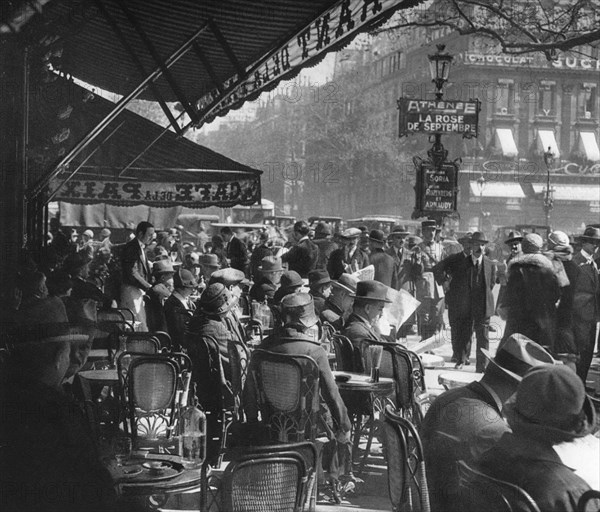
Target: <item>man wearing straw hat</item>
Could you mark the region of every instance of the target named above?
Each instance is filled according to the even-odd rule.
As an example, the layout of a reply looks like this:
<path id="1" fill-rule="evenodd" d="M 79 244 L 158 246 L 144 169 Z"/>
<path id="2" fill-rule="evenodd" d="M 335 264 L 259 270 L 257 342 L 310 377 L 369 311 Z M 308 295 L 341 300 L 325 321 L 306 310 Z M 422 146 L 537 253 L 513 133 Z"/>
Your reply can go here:
<path id="1" fill-rule="evenodd" d="M 432 510 L 443 512 L 461 512 L 464 508 L 458 500 L 458 476 L 455 465 L 458 460 L 465 460 L 468 464 L 473 458 L 491 447 L 509 428 L 503 418 L 503 404 L 515 391 L 523 376 L 532 367 L 554 363 L 552 356 L 541 346 L 522 335 L 516 334 L 507 339 L 504 345 L 500 347 L 493 358 L 488 350 L 481 351 L 489 362 L 482 378 L 465 386 L 448 390 L 440 395 L 433 403 L 423 419 L 421 427 L 421 435 L 424 447 Z"/>
<path id="2" fill-rule="evenodd" d="M 49 318 L 46 313 L 36 319 L 39 323 L 20 328 L 9 337 L 10 354 L 0 389 L 0 443 L 2 450 L 0 461 L 0 492 L 3 512 L 21 511 L 46 512 L 115 511 L 116 498 L 111 477 L 101 462 L 94 442 L 89 434 L 89 426 L 77 404 L 62 392 L 61 385 L 70 368 L 75 364 L 73 345 L 88 342 L 89 331 L 69 326 L 66 316 Z"/>

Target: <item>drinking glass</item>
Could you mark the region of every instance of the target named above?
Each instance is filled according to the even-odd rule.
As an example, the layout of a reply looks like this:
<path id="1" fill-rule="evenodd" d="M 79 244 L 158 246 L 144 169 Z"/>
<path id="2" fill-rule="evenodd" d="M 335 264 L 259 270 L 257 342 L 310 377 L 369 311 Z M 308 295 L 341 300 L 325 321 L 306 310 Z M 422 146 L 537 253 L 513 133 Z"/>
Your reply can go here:
<path id="1" fill-rule="evenodd" d="M 118 466 L 122 466 L 125 461 L 130 457 L 132 449 L 132 441 L 130 437 L 115 437 L 113 450 L 116 461 Z"/>
<path id="2" fill-rule="evenodd" d="M 383 347 L 379 345 L 369 345 L 369 353 L 371 373 L 371 382 L 379 382 L 379 371 L 381 363 L 382 355 L 383 351 Z"/>

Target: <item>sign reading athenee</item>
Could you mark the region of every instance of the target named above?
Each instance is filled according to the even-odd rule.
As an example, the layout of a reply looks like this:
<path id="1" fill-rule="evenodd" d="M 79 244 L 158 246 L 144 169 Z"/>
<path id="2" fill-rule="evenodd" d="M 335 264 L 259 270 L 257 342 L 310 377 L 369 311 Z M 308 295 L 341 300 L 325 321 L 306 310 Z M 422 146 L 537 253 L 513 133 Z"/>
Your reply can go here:
<path id="1" fill-rule="evenodd" d="M 479 100 L 473 101 L 422 100 L 418 99 L 400 98 L 398 102 L 399 116 L 399 137 L 414 133 L 442 134 L 457 133 L 467 138 L 478 137 L 478 116 L 480 108 Z"/>
<path id="2" fill-rule="evenodd" d="M 210 206 L 230 207 L 238 204 L 249 205 L 260 200 L 260 176 L 214 182 L 178 183 L 149 182 L 129 180 L 125 181 L 113 180 L 71 180 L 61 187 L 53 200 L 79 204 L 86 204 L 103 203 L 124 206 L 130 206 L 142 204 L 150 206 L 167 207 L 178 205 L 194 208 L 202 208 Z M 52 193 L 59 185 L 61 180 L 54 180 L 49 188 Z"/>
<path id="3" fill-rule="evenodd" d="M 418 216 L 427 216 L 428 214 L 443 213 L 451 213 L 456 211 L 457 207 L 457 197 L 458 189 L 457 185 L 458 167 L 454 162 L 443 162 L 440 167 L 436 167 L 430 162 L 416 158 L 415 163 L 417 172 L 416 195 L 416 204 L 415 209 L 421 214 Z"/>

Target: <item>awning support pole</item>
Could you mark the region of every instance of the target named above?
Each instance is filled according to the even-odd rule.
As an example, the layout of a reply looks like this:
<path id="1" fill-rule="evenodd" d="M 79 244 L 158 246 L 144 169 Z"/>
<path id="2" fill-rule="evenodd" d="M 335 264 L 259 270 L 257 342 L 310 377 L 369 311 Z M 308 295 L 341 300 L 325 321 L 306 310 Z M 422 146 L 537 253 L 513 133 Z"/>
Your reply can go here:
<path id="1" fill-rule="evenodd" d="M 217 24 L 210 18 L 208 22 L 211 29 L 217 40 L 225 52 L 230 61 L 234 66 L 238 74 L 244 74 L 244 67 L 241 65 L 234 52 L 228 43 Z"/>
<path id="2" fill-rule="evenodd" d="M 108 11 L 101 0 L 94 0 L 96 5 L 129 55 L 142 77 L 148 76 L 148 73 L 130 45 L 115 20 Z M 177 133 L 181 133 L 181 129 L 179 126 L 156 85 L 152 83 L 150 87 L 157 101 L 173 127 Z"/>
<path id="3" fill-rule="evenodd" d="M 68 177 L 64 179 L 60 185 L 48 196 L 44 203 L 48 204 L 56 196 L 58 192 L 87 162 L 102 146 L 105 142 L 113 136 L 123 125 L 125 121 L 122 121 L 119 125 L 112 130 L 93 151 L 91 151 L 89 155 L 70 173 Z"/>
<path id="4" fill-rule="evenodd" d="M 118 5 L 137 32 L 143 43 L 153 58 L 155 62 L 162 70 L 164 76 L 173 91 L 179 100 L 192 122 L 197 123 L 199 119 L 197 111 L 189 101 L 173 76 L 165 65 L 152 42 L 150 38 L 143 29 L 136 18 L 127 6 L 123 0 L 117 0 Z"/>
<path id="5" fill-rule="evenodd" d="M 207 58 L 197 42 L 194 42 L 192 46 L 194 50 L 208 74 L 213 82 L 213 84 L 218 90 L 221 94 L 223 92 L 223 88 L 217 77 L 213 67 L 208 58 Z"/>
<path id="6" fill-rule="evenodd" d="M 29 198 L 33 197 L 40 193 L 49 182 L 60 173 L 62 168 L 70 163 L 91 141 L 95 139 L 104 128 L 109 124 L 124 110 L 131 100 L 135 99 L 148 85 L 158 79 L 162 74 L 162 68 L 157 68 L 132 91 L 118 102 L 112 111 L 73 148 L 69 152 L 55 167 L 55 168 L 37 183 L 28 194 Z M 176 63 L 180 58 L 188 52 L 192 44 L 207 28 L 207 24 L 204 24 L 165 61 L 164 66 L 169 67 Z"/>

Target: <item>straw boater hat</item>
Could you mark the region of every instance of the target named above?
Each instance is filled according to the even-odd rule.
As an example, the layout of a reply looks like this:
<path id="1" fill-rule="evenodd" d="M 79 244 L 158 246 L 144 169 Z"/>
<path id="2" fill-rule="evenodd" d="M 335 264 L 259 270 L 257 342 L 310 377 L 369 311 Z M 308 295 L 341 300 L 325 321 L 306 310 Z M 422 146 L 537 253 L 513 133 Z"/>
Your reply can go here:
<path id="1" fill-rule="evenodd" d="M 514 433 L 529 438 L 552 444 L 572 441 L 577 438 L 585 437 L 593 431 L 595 424 L 595 411 L 591 399 L 586 395 L 584 386 L 578 375 L 565 365 L 543 365 L 531 369 L 523 378 L 517 389 L 517 393 L 506 402 L 503 411 Z"/>
<path id="2" fill-rule="evenodd" d="M 197 304 L 199 312 L 211 315 L 221 315 L 229 311 L 234 306 L 235 301 L 229 290 L 221 283 L 213 283 L 208 286 L 201 296 Z"/>
<path id="3" fill-rule="evenodd" d="M 332 285 L 334 288 L 338 288 L 352 294 L 356 292 L 356 288 L 359 281 L 353 276 L 344 272 L 337 280 L 332 280 Z"/>
<path id="4" fill-rule="evenodd" d="M 510 245 L 516 242 L 520 242 L 523 240 L 523 236 L 520 232 L 515 230 L 516 231 L 510 231 L 507 238 L 504 240 L 504 244 L 509 245 Z"/>
<path id="5" fill-rule="evenodd" d="M 387 300 L 387 293 L 388 287 L 382 283 L 372 280 L 367 280 L 358 282 L 355 294 L 350 295 L 356 299 L 376 301 L 389 303 L 393 301 Z"/>
<path id="6" fill-rule="evenodd" d="M 284 297 L 281 302 L 282 314 L 286 325 L 293 324 L 300 324 L 305 327 L 308 328 L 312 327 L 318 323 L 319 319 L 315 313 L 314 308 L 314 302 L 312 296 L 306 293 L 296 293 Z"/>
<path id="7" fill-rule="evenodd" d="M 489 362 L 488 369 L 492 367 L 500 371 L 505 375 L 518 382 L 522 380 L 522 378 L 531 368 L 542 365 L 555 364 L 555 360 L 543 347 L 526 336 L 519 333 L 514 333 L 499 346 L 494 358 L 488 349 L 481 349 L 481 351 Z"/>

